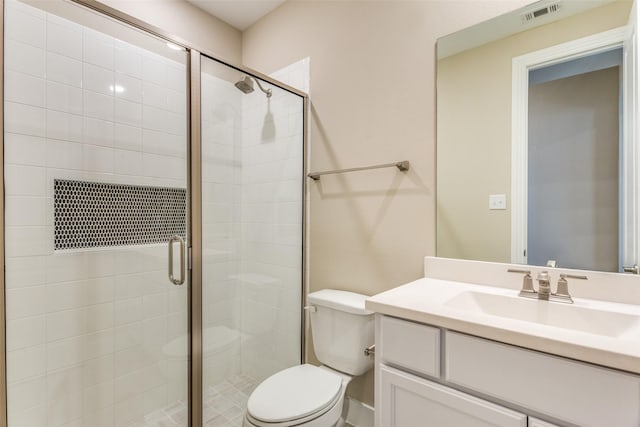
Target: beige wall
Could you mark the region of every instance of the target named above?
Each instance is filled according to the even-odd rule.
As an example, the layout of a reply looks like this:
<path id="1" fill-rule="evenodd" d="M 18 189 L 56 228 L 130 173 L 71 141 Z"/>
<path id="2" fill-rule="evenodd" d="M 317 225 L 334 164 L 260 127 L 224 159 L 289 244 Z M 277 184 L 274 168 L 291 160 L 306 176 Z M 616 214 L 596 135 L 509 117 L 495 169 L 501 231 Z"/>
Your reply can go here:
<path id="1" fill-rule="evenodd" d="M 106 5 L 163 30 L 172 36 L 176 36 L 188 43 L 189 46 L 203 51 L 234 64 L 241 64 L 242 38 L 241 32 L 215 17 L 207 14 L 184 0 L 98 0 Z"/>
<path id="2" fill-rule="evenodd" d="M 372 295 L 421 277 L 423 256 L 435 254 L 435 41 L 439 37 L 522 5 L 519 1 L 488 2 L 484 1 L 289 1 L 243 33 L 243 63 L 267 74 L 309 55 L 311 67 L 311 147 L 310 170 L 317 171 L 388 162 L 407 159 L 413 166 L 405 175 L 394 168 L 323 177 L 319 182 L 308 181 L 310 196 L 310 290 L 337 288 Z M 351 386 L 349 394 L 370 404 L 373 400 L 373 377 L 371 373 Z"/>
<path id="3" fill-rule="evenodd" d="M 497 41 L 439 61 L 438 68 L 438 168 L 437 256 L 503 262 L 510 262 L 510 229 L 511 225 L 510 210 L 488 210 L 488 195 L 493 194 L 507 194 L 507 209 L 510 205 L 511 157 L 511 63 L 513 57 L 582 37 L 625 25 L 631 2 L 619 1 L 603 7 Z"/>

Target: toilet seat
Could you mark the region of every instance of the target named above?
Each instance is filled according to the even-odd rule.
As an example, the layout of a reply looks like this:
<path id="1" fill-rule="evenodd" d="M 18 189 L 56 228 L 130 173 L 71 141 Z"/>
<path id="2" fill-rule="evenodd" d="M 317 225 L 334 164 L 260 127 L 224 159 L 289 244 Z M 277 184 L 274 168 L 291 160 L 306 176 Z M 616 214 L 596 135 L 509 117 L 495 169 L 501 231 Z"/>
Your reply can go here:
<path id="1" fill-rule="evenodd" d="M 343 378 L 339 375 L 328 370 L 311 365 L 305 364 L 286 369 L 275 374 L 265 380 L 254 390 L 247 404 L 247 416 L 254 424 L 282 427 L 301 424 L 318 417 L 329 411 L 340 400 L 342 393 Z"/>

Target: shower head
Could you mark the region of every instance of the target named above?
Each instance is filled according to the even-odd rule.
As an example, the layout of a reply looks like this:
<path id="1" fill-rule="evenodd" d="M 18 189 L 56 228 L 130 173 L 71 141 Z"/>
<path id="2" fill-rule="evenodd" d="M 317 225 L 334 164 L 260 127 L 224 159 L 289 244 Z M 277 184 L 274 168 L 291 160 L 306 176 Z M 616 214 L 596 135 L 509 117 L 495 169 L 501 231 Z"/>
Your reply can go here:
<path id="1" fill-rule="evenodd" d="M 254 86 L 253 82 L 255 81 L 262 92 L 264 92 L 269 99 L 272 95 L 271 89 L 264 89 L 260 83 L 260 81 L 252 77 L 248 76 L 244 76 L 243 78 L 235 83 L 235 86 L 241 91 L 246 94 L 250 93 L 254 91 Z"/>
<path id="2" fill-rule="evenodd" d="M 250 93 L 254 91 L 254 87 L 253 82 L 250 77 L 246 76 L 244 78 L 236 82 L 235 85 L 239 90 L 246 94 Z"/>

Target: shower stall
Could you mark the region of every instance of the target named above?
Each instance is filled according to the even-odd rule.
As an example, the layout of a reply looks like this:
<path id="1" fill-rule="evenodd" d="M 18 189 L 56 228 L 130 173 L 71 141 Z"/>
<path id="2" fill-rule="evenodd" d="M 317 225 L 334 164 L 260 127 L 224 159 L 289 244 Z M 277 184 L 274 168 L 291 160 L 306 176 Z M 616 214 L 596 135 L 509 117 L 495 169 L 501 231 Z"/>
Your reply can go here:
<path id="1" fill-rule="evenodd" d="M 1 344 L 0 423 L 10 427 L 195 426 L 241 426 L 248 395 L 261 380 L 281 369 L 303 362 L 304 196 L 308 64 L 302 60 L 269 77 L 219 60 L 134 19 L 90 0 L 4 1 L 3 72 L 3 245 L 5 274 L 2 281 L 4 337 Z"/>

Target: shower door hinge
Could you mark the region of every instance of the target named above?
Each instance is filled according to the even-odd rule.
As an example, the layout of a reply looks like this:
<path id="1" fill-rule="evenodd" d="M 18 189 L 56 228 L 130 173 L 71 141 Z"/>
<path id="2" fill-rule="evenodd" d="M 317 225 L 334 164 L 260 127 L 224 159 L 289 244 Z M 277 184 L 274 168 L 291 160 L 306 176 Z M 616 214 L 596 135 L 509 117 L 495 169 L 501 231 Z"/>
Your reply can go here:
<path id="1" fill-rule="evenodd" d="M 188 269 L 191 270 L 192 270 L 192 247 L 189 246 L 187 250 L 188 265 Z"/>

